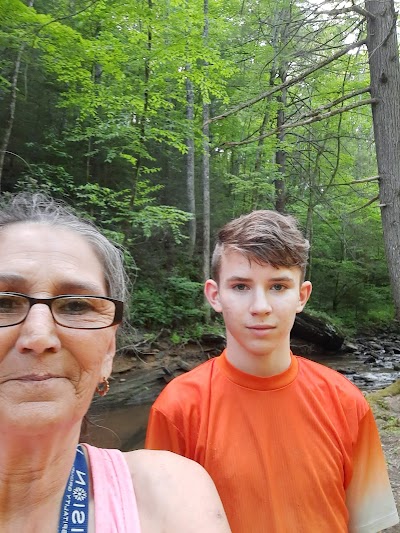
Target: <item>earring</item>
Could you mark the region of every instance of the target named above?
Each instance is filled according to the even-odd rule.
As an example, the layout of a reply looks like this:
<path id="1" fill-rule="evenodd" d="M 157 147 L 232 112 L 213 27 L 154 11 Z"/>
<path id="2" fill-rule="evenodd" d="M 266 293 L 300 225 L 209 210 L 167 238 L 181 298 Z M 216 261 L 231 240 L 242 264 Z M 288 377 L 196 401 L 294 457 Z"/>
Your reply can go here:
<path id="1" fill-rule="evenodd" d="M 105 377 L 103 377 L 103 379 L 101 383 L 96 387 L 96 392 L 102 397 L 103 397 L 109 392 L 110 386 L 108 379 Z"/>

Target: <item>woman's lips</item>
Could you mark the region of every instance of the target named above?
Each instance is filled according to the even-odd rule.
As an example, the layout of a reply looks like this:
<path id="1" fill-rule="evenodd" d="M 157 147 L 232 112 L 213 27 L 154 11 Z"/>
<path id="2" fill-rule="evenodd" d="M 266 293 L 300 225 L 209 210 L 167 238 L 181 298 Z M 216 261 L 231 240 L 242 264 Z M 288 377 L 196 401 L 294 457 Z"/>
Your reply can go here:
<path id="1" fill-rule="evenodd" d="M 58 377 L 58 376 L 47 374 L 43 375 L 37 374 L 29 374 L 27 375 L 19 376 L 13 379 L 20 381 L 44 381 Z"/>

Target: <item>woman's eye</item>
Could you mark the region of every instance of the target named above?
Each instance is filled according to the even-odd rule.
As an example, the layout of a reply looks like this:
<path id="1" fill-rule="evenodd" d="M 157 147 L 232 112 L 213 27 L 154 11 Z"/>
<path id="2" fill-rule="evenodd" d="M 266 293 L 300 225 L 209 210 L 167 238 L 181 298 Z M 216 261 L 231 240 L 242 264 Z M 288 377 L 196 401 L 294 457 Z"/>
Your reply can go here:
<path id="1" fill-rule="evenodd" d="M 75 299 L 77 300 L 64 301 L 59 305 L 58 310 L 60 313 L 69 314 L 81 314 L 85 313 L 90 312 L 92 308 L 89 302 L 85 300 L 81 300 Z"/>
<path id="2" fill-rule="evenodd" d="M 3 297 L 1 298 L 0 299 L 0 310 L 3 312 L 12 311 L 17 309 L 21 307 L 21 303 L 12 298 Z"/>

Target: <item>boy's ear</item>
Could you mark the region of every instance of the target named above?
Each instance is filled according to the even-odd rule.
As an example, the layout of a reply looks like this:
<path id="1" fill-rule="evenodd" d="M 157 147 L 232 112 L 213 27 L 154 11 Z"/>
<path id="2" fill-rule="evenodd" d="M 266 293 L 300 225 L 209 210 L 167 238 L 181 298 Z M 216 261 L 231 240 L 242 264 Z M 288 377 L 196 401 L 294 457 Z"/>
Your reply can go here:
<path id="1" fill-rule="evenodd" d="M 296 312 L 297 313 L 301 312 L 304 308 L 307 302 L 310 297 L 312 290 L 312 285 L 310 281 L 306 281 L 301 284 L 300 288 L 299 299 L 299 303 L 297 307 Z"/>
<path id="2" fill-rule="evenodd" d="M 204 289 L 204 293 L 209 303 L 213 308 L 217 312 L 222 312 L 222 308 L 220 303 L 219 296 L 218 286 L 216 282 L 212 279 L 208 279 L 205 283 Z"/>

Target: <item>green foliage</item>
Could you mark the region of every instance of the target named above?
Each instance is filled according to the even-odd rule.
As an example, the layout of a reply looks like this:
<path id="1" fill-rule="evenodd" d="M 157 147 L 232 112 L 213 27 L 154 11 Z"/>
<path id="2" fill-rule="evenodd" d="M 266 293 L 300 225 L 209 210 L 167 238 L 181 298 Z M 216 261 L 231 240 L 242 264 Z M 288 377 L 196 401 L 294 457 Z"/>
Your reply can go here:
<path id="1" fill-rule="evenodd" d="M 192 215 L 170 206 L 155 206 L 145 205 L 153 201 L 150 195 L 157 191 L 160 187 L 147 185 L 145 180 L 141 181 L 141 185 L 138 189 L 141 199 L 138 203 L 146 206 L 139 211 L 135 212 L 131 209 L 129 190 L 115 191 L 106 187 L 102 187 L 96 183 L 88 183 L 84 185 L 76 186 L 71 176 L 60 166 L 45 165 L 31 165 L 29 171 L 25 172 L 24 177 L 15 185 L 15 190 L 27 190 L 34 191 L 39 189 L 60 199 L 68 199 L 75 208 L 85 216 L 91 219 L 106 231 L 113 232 L 113 240 L 122 244 L 125 242 L 125 237 L 120 228 L 122 221 L 133 227 L 142 236 L 149 238 L 160 231 L 170 232 L 175 242 L 180 243 L 187 237 L 182 233 L 182 226 L 190 219 Z"/>
<path id="2" fill-rule="evenodd" d="M 153 329 L 164 328 L 173 329 L 183 325 L 196 324 L 201 321 L 204 315 L 202 299 L 202 284 L 182 277 L 172 276 L 153 284 L 149 283 L 136 287 L 132 295 L 131 314 L 131 318 L 134 325 Z"/>
<path id="3" fill-rule="evenodd" d="M 191 215 L 188 213 L 177 209 L 171 206 L 147 206 L 135 215 L 133 215 L 132 224 L 136 227 L 140 227 L 145 237 L 150 237 L 154 232 L 167 229 L 170 230 L 175 241 L 178 244 L 187 239 L 186 235 L 182 233 L 182 226 L 191 219 Z"/>
<path id="4" fill-rule="evenodd" d="M 381 324 L 391 319 L 393 310 L 383 246 L 380 212 L 370 200 L 378 195 L 378 181 L 359 181 L 377 174 L 369 106 L 358 107 L 349 112 L 328 116 L 322 121 L 307 120 L 363 99 L 363 93 L 341 100 L 347 94 L 369 86 L 367 57 L 364 48 L 342 57 L 284 90 L 278 87 L 342 48 L 347 37 L 364 36 L 358 12 L 348 13 L 345 17 L 315 16 L 316 2 L 264 1 L 217 0 L 209 4 L 207 40 L 204 35 L 204 2 L 181 0 L 151 3 L 128 0 L 120 3 L 98 0 L 94 3 L 36 0 L 32 9 L 23 0 L 0 0 L 0 138 L 9 118 L 9 105 L 16 59 L 21 59 L 14 124 L 3 175 L 4 191 L 40 189 L 68 202 L 103 228 L 106 234 L 126 249 L 130 275 L 137 280 L 133 298 L 134 310 L 132 319 L 137 326 L 171 329 L 177 342 L 184 342 L 187 334 L 199 334 L 205 317 L 201 286 L 202 237 L 203 104 L 209 101 L 214 118 L 243 103 L 241 110 L 210 124 L 211 165 L 211 233 L 229 219 L 256 208 L 275 208 L 279 191 L 277 185 L 282 182 L 284 210 L 297 216 L 311 243 L 310 277 L 314 287 L 311 304 L 317 313 L 326 313 L 344 328 Z M 187 213 L 186 158 L 188 135 L 193 135 L 195 150 L 195 179 L 197 246 L 191 259 L 186 254 L 187 233 L 192 216 Z M 194 92 L 194 120 L 187 119 L 186 79 L 191 80 Z M 286 125 L 277 132 L 278 119 Z"/>
<path id="5" fill-rule="evenodd" d="M 244 211 L 249 211 L 253 209 L 257 209 L 266 204 L 273 202 L 274 195 L 273 174 L 273 169 L 269 172 L 266 170 L 267 175 L 259 172 L 243 173 L 239 175 L 226 174 L 223 179 L 223 180 L 231 191 L 232 196 L 237 203 L 239 203 Z"/>

